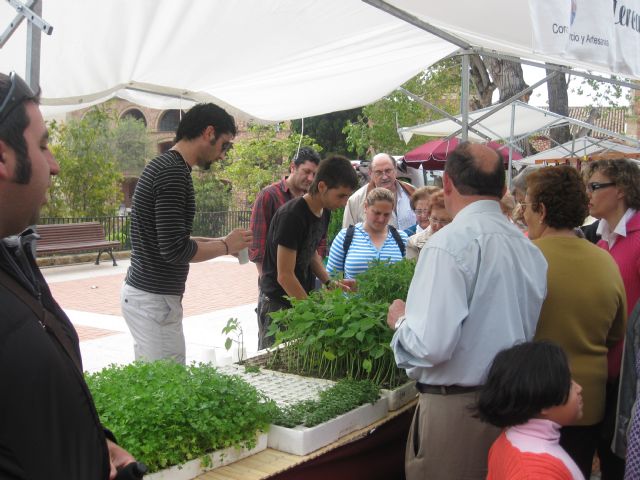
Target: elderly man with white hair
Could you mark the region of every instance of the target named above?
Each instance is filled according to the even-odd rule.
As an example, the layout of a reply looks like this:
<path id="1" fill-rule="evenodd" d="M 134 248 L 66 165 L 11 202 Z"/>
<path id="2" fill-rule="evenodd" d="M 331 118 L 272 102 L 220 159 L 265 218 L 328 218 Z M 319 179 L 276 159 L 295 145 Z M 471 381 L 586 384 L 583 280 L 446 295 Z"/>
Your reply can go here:
<path id="1" fill-rule="evenodd" d="M 397 168 L 394 159 L 388 153 L 379 153 L 373 157 L 369 168 L 370 182 L 359 189 L 350 197 L 344 211 L 342 227 L 346 228 L 351 225 L 364 221 L 365 212 L 364 207 L 365 200 L 369 192 L 374 188 L 381 187 L 391 191 L 395 197 L 395 201 L 391 219 L 388 223 L 401 231 L 415 225 L 416 221 L 415 214 L 411 208 L 410 201 L 411 196 L 415 190 L 413 186 L 405 182 L 397 180 Z"/>

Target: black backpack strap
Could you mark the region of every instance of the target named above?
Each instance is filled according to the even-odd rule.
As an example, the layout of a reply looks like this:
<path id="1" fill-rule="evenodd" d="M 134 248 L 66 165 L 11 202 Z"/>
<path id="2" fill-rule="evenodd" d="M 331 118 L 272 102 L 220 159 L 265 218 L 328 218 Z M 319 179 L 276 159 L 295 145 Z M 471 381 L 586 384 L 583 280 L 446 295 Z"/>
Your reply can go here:
<path id="1" fill-rule="evenodd" d="M 390 225 L 388 225 L 388 227 L 390 231 L 400 250 L 402 257 L 404 258 L 406 254 L 406 247 L 398 231 L 394 226 Z"/>
<path id="2" fill-rule="evenodd" d="M 345 261 L 349 249 L 354 237 L 355 227 L 354 225 L 349 225 L 346 231 L 346 232 L 343 244 L 343 249 Z"/>

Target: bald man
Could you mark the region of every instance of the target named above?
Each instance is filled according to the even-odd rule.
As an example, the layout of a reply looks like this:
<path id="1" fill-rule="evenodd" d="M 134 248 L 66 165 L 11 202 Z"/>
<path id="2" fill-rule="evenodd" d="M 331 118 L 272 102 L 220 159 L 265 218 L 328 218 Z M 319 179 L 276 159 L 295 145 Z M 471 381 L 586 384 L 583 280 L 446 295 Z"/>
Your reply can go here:
<path id="1" fill-rule="evenodd" d="M 411 208 L 410 199 L 415 190 L 411 184 L 397 180 L 397 167 L 394 159 L 388 153 L 379 153 L 373 157 L 369 167 L 370 182 L 359 189 L 350 197 L 344 211 L 343 222 L 343 228 L 364 221 L 364 205 L 366 197 L 371 190 L 378 187 L 385 188 L 394 193 L 395 201 L 391 219 L 389 223 L 401 231 L 416 225 L 416 216 Z"/>
<path id="2" fill-rule="evenodd" d="M 421 252 L 406 301 L 396 300 L 389 308 L 387 322 L 395 331 L 391 344 L 398 366 L 405 369 L 409 377 L 416 380 L 420 396 L 408 440 L 405 457 L 406 479 L 485 479 L 487 474 L 487 457 L 490 446 L 500 433 L 498 429 L 474 418 L 469 408 L 496 353 L 519 342 L 532 340 L 546 292 L 547 263 L 541 252 L 502 214 L 499 202 L 505 192 L 505 175 L 502 159 L 494 150 L 482 145 L 465 142 L 449 155 L 446 163 L 443 186 L 445 207 L 454 220 L 434 234 Z"/>

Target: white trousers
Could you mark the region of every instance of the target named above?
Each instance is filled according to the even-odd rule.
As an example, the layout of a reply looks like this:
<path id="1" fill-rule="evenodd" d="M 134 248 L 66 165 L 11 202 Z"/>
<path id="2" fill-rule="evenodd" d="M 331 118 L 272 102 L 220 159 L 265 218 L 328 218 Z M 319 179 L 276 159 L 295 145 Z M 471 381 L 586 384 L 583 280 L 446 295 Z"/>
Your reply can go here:
<path id="1" fill-rule="evenodd" d="M 182 322 L 183 317 L 182 296 L 176 295 L 163 295 L 151 293 L 140 290 L 125 283 L 121 292 L 121 308 L 123 316 L 134 339 L 134 352 L 136 360 L 151 361 L 162 359 L 172 359 L 179 363 L 184 364 L 186 350 Z"/>

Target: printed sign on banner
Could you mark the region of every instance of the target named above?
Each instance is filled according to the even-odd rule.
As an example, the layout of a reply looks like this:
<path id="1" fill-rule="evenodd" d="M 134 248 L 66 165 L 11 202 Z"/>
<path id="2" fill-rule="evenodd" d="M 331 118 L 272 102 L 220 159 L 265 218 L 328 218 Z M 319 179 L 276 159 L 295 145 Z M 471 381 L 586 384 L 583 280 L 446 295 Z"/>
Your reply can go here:
<path id="1" fill-rule="evenodd" d="M 602 65 L 606 69 L 621 74 L 640 75 L 640 0 L 614 0 L 610 1 L 592 0 L 528 0 L 532 23 L 533 46 L 536 53 L 558 55 L 568 59 L 573 59 Z"/>

